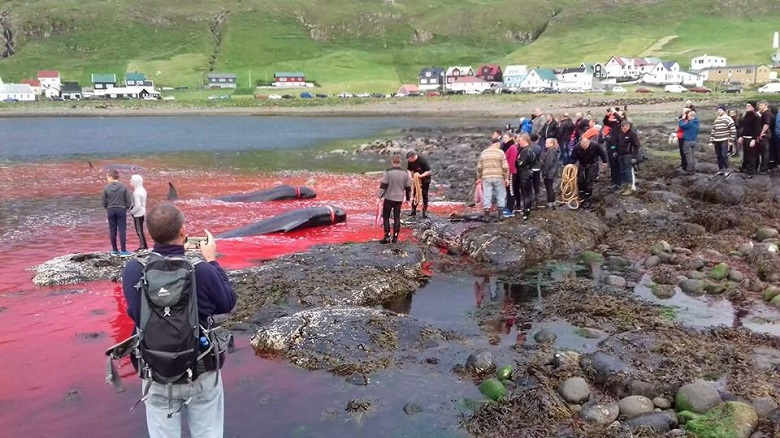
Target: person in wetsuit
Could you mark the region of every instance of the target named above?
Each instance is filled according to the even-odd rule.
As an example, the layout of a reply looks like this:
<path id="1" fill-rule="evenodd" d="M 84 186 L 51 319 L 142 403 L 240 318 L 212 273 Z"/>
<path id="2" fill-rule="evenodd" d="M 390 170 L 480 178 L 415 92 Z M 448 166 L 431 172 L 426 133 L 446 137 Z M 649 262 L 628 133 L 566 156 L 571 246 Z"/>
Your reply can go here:
<path id="1" fill-rule="evenodd" d="M 599 172 L 599 168 L 598 163 L 600 158 L 602 165 L 605 169 L 609 160 L 606 152 L 600 144 L 582 137 L 579 144 L 572 152 L 571 158 L 578 166 L 577 181 L 582 208 L 589 208 L 591 204 L 591 200 L 594 182 Z"/>
<path id="2" fill-rule="evenodd" d="M 413 182 L 416 175 L 420 179 L 422 203 L 422 216 L 427 218 L 427 212 L 429 199 L 428 195 L 431 182 L 431 169 L 426 159 L 418 155 L 416 151 L 409 151 L 406 156 L 407 158 L 407 169 Z M 415 199 L 417 195 L 413 190 L 411 209 L 411 216 L 416 216 L 417 206 Z"/>

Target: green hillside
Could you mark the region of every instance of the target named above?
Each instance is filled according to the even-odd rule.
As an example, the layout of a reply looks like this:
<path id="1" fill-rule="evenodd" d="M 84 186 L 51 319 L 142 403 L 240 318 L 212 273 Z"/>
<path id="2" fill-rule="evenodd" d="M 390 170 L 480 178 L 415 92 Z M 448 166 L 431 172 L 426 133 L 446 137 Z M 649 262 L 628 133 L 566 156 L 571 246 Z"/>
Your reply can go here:
<path id="1" fill-rule="evenodd" d="M 240 84 L 271 79 L 275 71 L 301 71 L 330 90 L 371 91 L 394 89 L 399 83 L 414 81 L 420 68 L 426 65 L 475 65 L 491 62 L 554 66 L 576 65 L 583 61 L 604 61 L 613 54 L 656 56 L 680 61 L 686 67 L 690 57 L 705 53 L 729 57 L 729 63 L 769 62 L 772 32 L 780 29 L 780 3 L 761 0 L 691 0 L 683 3 L 676 0 L 458 0 L 340 0 L 56 0 L 4 0 L 0 8 L 0 56 L 11 46 L 14 53 L 0 60 L 0 77 L 6 81 L 18 81 L 42 69 L 58 69 L 66 79 L 87 83 L 91 73 L 141 71 L 161 85 L 198 87 L 208 71 L 238 73 Z"/>

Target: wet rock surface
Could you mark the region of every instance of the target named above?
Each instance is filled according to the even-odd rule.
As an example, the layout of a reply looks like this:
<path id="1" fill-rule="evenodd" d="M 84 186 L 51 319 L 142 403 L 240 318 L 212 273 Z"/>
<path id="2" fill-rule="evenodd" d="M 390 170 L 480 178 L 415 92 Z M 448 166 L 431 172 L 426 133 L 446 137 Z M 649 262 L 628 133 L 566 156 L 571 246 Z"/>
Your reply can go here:
<path id="1" fill-rule="evenodd" d="M 35 267 L 36 274 L 33 279 L 33 283 L 38 286 L 47 286 L 82 283 L 106 279 L 116 281 L 121 277 L 121 270 L 128 259 L 105 252 L 96 252 L 94 253 L 82 253 L 65 255 L 55 258 Z"/>
<path id="2" fill-rule="evenodd" d="M 276 320 L 258 330 L 251 340 L 251 345 L 260 353 L 284 355 L 293 363 L 309 370 L 325 369 L 337 374 L 346 375 L 357 373 L 370 373 L 397 364 L 402 356 L 412 350 L 424 350 L 448 339 L 444 332 L 414 319 L 389 311 L 358 307 L 330 307 L 305 310 Z"/>

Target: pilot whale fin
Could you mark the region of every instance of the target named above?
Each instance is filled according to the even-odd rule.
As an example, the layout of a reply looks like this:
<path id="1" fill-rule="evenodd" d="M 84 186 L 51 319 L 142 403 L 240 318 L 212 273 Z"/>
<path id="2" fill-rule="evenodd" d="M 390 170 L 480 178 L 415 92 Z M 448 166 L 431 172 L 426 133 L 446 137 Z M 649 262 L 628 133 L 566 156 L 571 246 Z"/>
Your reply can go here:
<path id="1" fill-rule="evenodd" d="M 176 189 L 174 185 L 170 182 L 168 182 L 169 187 L 167 197 L 167 199 L 171 201 L 173 200 L 177 200 L 178 198 L 178 194 Z"/>

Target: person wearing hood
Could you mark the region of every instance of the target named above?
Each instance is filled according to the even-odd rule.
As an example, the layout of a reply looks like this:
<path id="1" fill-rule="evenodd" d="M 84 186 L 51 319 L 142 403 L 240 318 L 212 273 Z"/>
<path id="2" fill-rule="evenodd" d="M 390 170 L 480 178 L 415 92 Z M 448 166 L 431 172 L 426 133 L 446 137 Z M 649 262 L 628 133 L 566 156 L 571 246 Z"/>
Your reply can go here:
<path id="1" fill-rule="evenodd" d="M 147 192 L 143 185 L 143 177 L 137 174 L 131 175 L 131 184 L 134 188 L 133 195 L 133 205 L 130 211 L 130 213 L 133 218 L 136 233 L 139 239 L 139 247 L 135 252 L 143 251 L 148 249 L 147 243 L 144 231 L 144 225 L 146 210 Z"/>
<path id="2" fill-rule="evenodd" d="M 532 121 L 531 120 L 524 117 L 521 117 L 519 127 L 519 131 L 522 132 L 526 133 L 531 134 L 531 133 L 533 129 Z"/>
<path id="3" fill-rule="evenodd" d="M 691 110 L 683 118 L 678 121 L 678 127 L 682 130 L 683 150 L 687 167 L 685 169 L 689 175 L 695 175 L 695 149 L 700 127 L 699 120 L 695 112 Z"/>
<path id="4" fill-rule="evenodd" d="M 127 210 L 131 209 L 133 205 L 132 197 L 124 184 L 119 182 L 119 172 L 115 169 L 108 171 L 107 178 L 108 183 L 104 188 L 102 196 L 102 205 L 107 211 L 107 215 L 109 226 L 109 235 L 113 254 L 118 255 L 126 256 L 131 254 L 126 250 L 126 224 Z M 120 251 L 118 251 L 117 242 L 117 231 L 119 235 Z"/>

